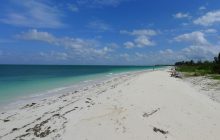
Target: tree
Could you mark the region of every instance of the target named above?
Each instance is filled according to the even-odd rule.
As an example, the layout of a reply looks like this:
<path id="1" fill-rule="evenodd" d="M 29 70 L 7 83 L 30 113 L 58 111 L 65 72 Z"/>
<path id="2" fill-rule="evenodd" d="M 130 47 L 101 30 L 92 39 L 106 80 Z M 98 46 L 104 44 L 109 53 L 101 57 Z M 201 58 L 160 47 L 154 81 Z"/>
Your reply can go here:
<path id="1" fill-rule="evenodd" d="M 178 66 L 184 66 L 186 70 L 187 69 L 195 69 L 199 70 L 208 71 L 208 73 L 219 74 L 220 74 L 220 52 L 217 57 L 214 57 L 214 61 L 210 62 L 212 61 L 202 61 L 200 60 L 195 63 L 193 60 L 189 61 L 184 61 L 176 62 L 175 65 Z"/>
<path id="2" fill-rule="evenodd" d="M 219 64 L 220 64 L 220 54 L 219 52 L 218 57 L 214 57 L 214 63 Z"/>
<path id="3" fill-rule="evenodd" d="M 220 74 L 220 54 L 219 52 L 218 57 L 214 57 L 214 61 L 213 72 L 216 73 Z"/>
<path id="4" fill-rule="evenodd" d="M 190 63 L 190 65 L 194 65 L 195 64 L 193 60 L 191 60 Z"/>

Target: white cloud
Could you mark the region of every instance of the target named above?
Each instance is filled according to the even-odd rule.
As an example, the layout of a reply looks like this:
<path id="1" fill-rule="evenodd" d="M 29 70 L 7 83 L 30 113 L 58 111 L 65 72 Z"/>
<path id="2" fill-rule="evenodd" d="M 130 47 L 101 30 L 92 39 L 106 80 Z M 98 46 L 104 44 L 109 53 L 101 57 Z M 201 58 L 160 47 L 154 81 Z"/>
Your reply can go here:
<path id="1" fill-rule="evenodd" d="M 107 53 L 112 51 L 112 49 L 107 47 L 102 48 L 104 49 L 92 49 L 89 51 L 95 54 L 95 55 L 102 56 L 106 55 Z"/>
<path id="2" fill-rule="evenodd" d="M 136 43 L 137 47 L 151 46 L 154 46 L 156 44 L 154 42 L 149 39 L 149 37 L 145 36 L 139 36 L 133 41 Z"/>
<path id="3" fill-rule="evenodd" d="M 141 29 L 137 30 L 134 30 L 130 32 L 125 30 L 121 30 L 120 33 L 122 34 L 126 34 L 136 36 L 153 36 L 157 35 L 157 32 L 155 30 L 149 29 Z"/>
<path id="4" fill-rule="evenodd" d="M 180 42 L 188 42 L 193 43 L 199 45 L 207 45 L 210 43 L 206 40 L 205 35 L 205 34 L 199 31 L 195 31 L 195 32 L 188 33 L 180 35 L 174 38 L 175 41 Z"/>
<path id="5" fill-rule="evenodd" d="M 26 0 L 14 1 L 16 0 L 11 0 L 11 1 L 15 6 L 16 7 L 12 10 L 6 13 L 4 13 L 4 15 L 0 21 L 7 24 L 18 26 L 28 27 L 43 28 L 58 28 L 64 26 L 64 25 L 61 20 L 61 14 L 62 12 L 53 6 L 48 5 L 50 4 L 43 3 L 43 1 Z"/>
<path id="6" fill-rule="evenodd" d="M 182 49 L 181 53 L 183 54 L 181 55 L 184 55 L 186 60 L 194 59 L 195 60 L 213 60 L 213 57 L 217 55 L 217 54 L 220 50 L 220 49 L 216 48 L 218 47 L 213 47 L 207 46 L 209 47 L 203 46 L 193 45 L 191 46 L 190 46 L 186 48 Z"/>
<path id="7" fill-rule="evenodd" d="M 168 49 L 162 50 L 155 52 L 145 52 L 138 50 L 139 52 L 132 51 L 131 53 L 127 52 L 115 52 L 114 49 L 119 47 L 116 43 L 102 44 L 93 40 L 88 40 L 80 38 L 61 37 L 57 37 L 54 35 L 47 32 L 42 32 L 34 29 L 27 32 L 20 33 L 22 34 L 17 35 L 17 38 L 26 40 L 35 41 L 39 41 L 47 43 L 56 46 L 63 47 L 65 50 L 56 51 L 42 52 L 38 55 L 38 59 L 42 61 L 44 58 L 48 62 L 54 62 L 54 60 L 58 60 L 55 62 L 60 62 L 64 63 L 65 62 L 70 63 L 75 62 L 79 62 L 82 64 L 94 64 L 95 61 L 97 65 L 98 64 L 131 64 L 140 65 L 169 64 L 174 63 L 177 61 L 188 60 L 192 59 L 197 60 L 212 60 L 215 55 L 220 51 L 220 48 L 216 46 L 206 45 L 202 44 L 205 43 L 199 39 L 200 43 L 193 43 L 195 44 L 180 50 L 176 50 Z M 182 35 L 184 36 L 178 39 L 185 41 L 194 42 L 188 38 L 193 36 L 191 35 Z M 133 42 L 126 43 L 132 45 Z M 136 35 L 135 35 L 135 37 L 141 37 Z M 135 42 L 133 45 L 138 44 L 134 41 Z"/>
<path id="8" fill-rule="evenodd" d="M 215 11 L 209 12 L 202 16 L 198 18 L 193 21 L 194 24 L 206 26 L 210 26 L 216 23 L 220 23 L 220 10 Z"/>
<path id="9" fill-rule="evenodd" d="M 127 49 L 135 47 L 134 43 L 129 41 L 124 43 L 125 48 L 129 48 Z"/>
<path id="10" fill-rule="evenodd" d="M 49 43 L 53 43 L 57 40 L 56 39 L 53 35 L 48 33 L 49 32 L 40 32 L 36 29 L 32 29 L 32 30 L 27 31 L 29 32 L 24 32 L 21 34 L 17 35 L 17 36 L 19 39 L 30 40 L 44 41 Z"/>
<path id="11" fill-rule="evenodd" d="M 70 38 L 68 37 L 58 38 L 47 32 L 42 32 L 35 29 L 33 29 L 26 32 L 24 32 L 18 35 L 17 34 L 17 38 L 25 40 L 31 40 L 47 42 L 47 43 L 58 46 L 63 46 L 67 48 L 78 49 L 90 46 L 90 45 L 94 45 L 97 43 L 93 40 L 86 40 L 79 38 Z"/>
<path id="12" fill-rule="evenodd" d="M 176 13 L 176 14 L 172 16 L 175 18 L 181 19 L 184 18 L 190 18 L 190 15 L 188 13 L 184 13 L 178 12 L 180 13 Z"/>
<path id="13" fill-rule="evenodd" d="M 144 54 L 137 52 L 136 51 L 135 56 L 137 56 L 139 58 L 144 58 L 146 56 Z"/>
<path id="14" fill-rule="evenodd" d="M 217 54 L 220 50 L 220 48 L 216 47 L 208 47 L 196 45 L 192 45 L 190 46 L 180 50 L 177 50 L 167 49 L 154 52 L 134 52 L 130 54 L 124 53 L 120 55 L 120 58 L 127 62 L 129 64 L 142 65 L 146 65 L 165 64 L 173 64 L 178 61 L 195 60 L 195 61 L 202 60 L 208 60 L 212 61 L 214 56 L 218 55 Z"/>
<path id="15" fill-rule="evenodd" d="M 215 29 L 209 28 L 211 29 L 206 29 L 205 32 L 208 33 L 217 33 L 217 30 Z"/>
<path id="16" fill-rule="evenodd" d="M 118 59 L 127 64 L 144 65 L 166 64 L 173 64 L 178 61 L 195 60 L 195 61 L 202 60 L 208 60 L 212 61 L 214 56 L 216 56 L 220 50 L 220 48 L 217 46 L 211 46 L 195 45 L 191 45 L 179 50 L 167 49 L 162 50 L 153 52 L 140 52 L 124 53 L 120 54 Z"/>
<path id="17" fill-rule="evenodd" d="M 42 52 L 39 53 L 40 57 L 44 57 L 43 58 L 48 60 L 52 59 L 55 60 L 53 59 L 58 60 L 67 60 L 69 56 L 68 55 L 67 53 L 63 52 L 56 52 L 52 51 L 48 53 Z"/>
<path id="18" fill-rule="evenodd" d="M 210 46 L 208 47 L 196 45 L 192 45 L 190 46 L 178 51 L 175 51 L 172 56 L 178 60 L 179 61 L 191 60 L 192 59 L 197 61 L 200 60 L 213 60 L 213 57 L 217 55 L 217 51 L 215 50 L 218 48 L 210 47 Z M 175 60 L 174 62 L 176 62 Z"/>
<path id="19" fill-rule="evenodd" d="M 140 30 L 135 30 L 131 31 L 123 30 L 120 31 L 121 34 L 126 34 L 132 36 L 133 36 L 136 38 L 132 41 L 128 41 L 124 43 L 124 46 L 127 48 L 131 48 L 138 47 L 140 48 L 148 46 L 154 46 L 155 44 L 155 42 L 151 40 L 151 37 L 156 35 L 158 34 L 157 31 L 150 29 L 138 29 Z"/>
<path id="20" fill-rule="evenodd" d="M 111 30 L 111 26 L 103 21 L 99 20 L 97 20 L 89 22 L 88 26 L 86 26 L 92 29 L 94 29 L 100 31 L 106 31 Z"/>
<path id="21" fill-rule="evenodd" d="M 160 50 L 159 53 L 162 54 L 173 55 L 174 52 L 172 51 L 174 50 L 168 49 L 164 50 Z"/>
<path id="22" fill-rule="evenodd" d="M 45 42 L 52 45 L 56 46 L 63 47 L 69 50 L 68 52 L 70 52 L 67 54 L 73 53 L 70 55 L 73 55 L 84 58 L 93 57 L 103 57 L 109 53 L 112 52 L 116 44 L 112 44 L 100 45 L 100 43 L 95 40 L 83 39 L 79 38 L 61 37 L 58 38 L 51 34 L 47 32 L 42 32 L 35 29 L 33 29 L 26 32 L 24 32 L 20 34 L 16 35 L 16 36 L 18 39 L 34 41 L 38 41 Z M 62 58 L 68 58 L 64 55 L 66 54 L 57 54 L 56 52 L 56 56 L 64 57 Z M 53 53 L 49 55 L 51 56 L 55 56 L 55 54 Z"/>

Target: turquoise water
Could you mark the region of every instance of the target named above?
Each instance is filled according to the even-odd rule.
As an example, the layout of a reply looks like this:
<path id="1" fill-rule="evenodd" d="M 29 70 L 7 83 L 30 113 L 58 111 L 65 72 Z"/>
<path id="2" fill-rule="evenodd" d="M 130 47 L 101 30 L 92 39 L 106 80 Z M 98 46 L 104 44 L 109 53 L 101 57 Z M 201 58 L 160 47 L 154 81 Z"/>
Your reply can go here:
<path id="1" fill-rule="evenodd" d="M 46 91 L 61 87 L 69 86 L 75 84 L 85 81 L 90 80 L 94 80 L 107 75 L 120 73 L 134 71 L 139 70 L 143 70 L 152 69 L 152 66 L 90 66 L 56 65 L 0 65 L 0 104 L 10 101 L 15 100 L 16 98 L 34 95 L 36 94 L 43 93 Z"/>

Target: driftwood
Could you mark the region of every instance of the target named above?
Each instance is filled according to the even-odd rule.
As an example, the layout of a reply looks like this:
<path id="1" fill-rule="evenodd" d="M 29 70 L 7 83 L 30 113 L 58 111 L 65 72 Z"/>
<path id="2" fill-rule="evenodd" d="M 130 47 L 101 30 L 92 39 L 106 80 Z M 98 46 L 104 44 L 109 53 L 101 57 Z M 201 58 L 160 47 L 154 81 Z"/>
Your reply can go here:
<path id="1" fill-rule="evenodd" d="M 175 69 L 171 69 L 171 71 L 169 72 L 171 72 L 170 76 L 173 77 L 178 78 L 182 78 L 183 77 L 181 73 L 177 72 Z"/>

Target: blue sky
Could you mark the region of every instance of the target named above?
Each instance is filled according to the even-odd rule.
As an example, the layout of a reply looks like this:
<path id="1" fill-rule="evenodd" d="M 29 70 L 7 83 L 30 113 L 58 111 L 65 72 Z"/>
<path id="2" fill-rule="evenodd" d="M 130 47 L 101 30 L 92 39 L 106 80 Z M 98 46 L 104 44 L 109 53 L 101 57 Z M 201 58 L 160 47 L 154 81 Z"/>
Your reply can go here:
<path id="1" fill-rule="evenodd" d="M 0 7 L 0 64 L 87 64 L 122 65 L 142 65 L 165 64 L 171 64 L 177 61 L 194 59 L 195 60 L 211 60 L 220 50 L 219 32 L 220 26 L 220 0 L 193 0 L 189 1 L 177 0 L 97 0 L 23 0 L 2 0 Z"/>

